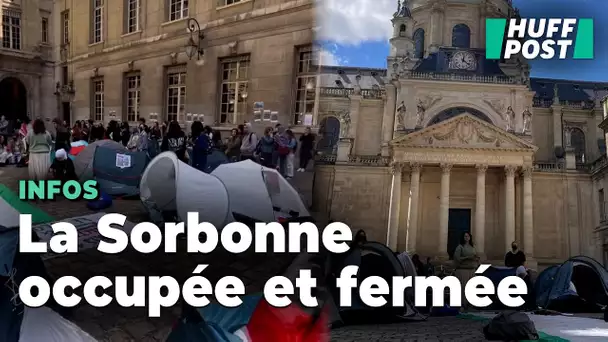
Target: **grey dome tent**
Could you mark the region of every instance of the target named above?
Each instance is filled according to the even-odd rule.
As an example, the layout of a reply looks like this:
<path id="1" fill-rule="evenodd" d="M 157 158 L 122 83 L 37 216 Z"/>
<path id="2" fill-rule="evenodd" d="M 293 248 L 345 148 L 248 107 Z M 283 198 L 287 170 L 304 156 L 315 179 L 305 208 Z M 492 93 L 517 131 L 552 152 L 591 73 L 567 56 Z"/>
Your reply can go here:
<path id="1" fill-rule="evenodd" d="M 608 305 L 608 271 L 600 263 L 593 259 L 585 256 L 577 256 L 569 259 L 562 264 L 557 266 L 552 266 L 546 269 L 538 275 L 535 284 L 535 288 L 536 304 L 543 308 L 564 312 L 597 312 L 602 310 L 602 308 Z"/>
<path id="2" fill-rule="evenodd" d="M 136 152 L 128 151 L 123 145 L 112 140 L 100 140 L 89 145 L 75 157 L 74 164 L 75 170 L 78 177 L 81 182 L 92 179 L 95 179 L 98 183 L 101 191 L 109 195 L 116 196 L 134 196 L 139 194 L 139 187 L 141 176 L 144 172 L 148 163 L 148 155 L 144 152 Z"/>
<path id="3" fill-rule="evenodd" d="M 360 246 L 355 247 L 345 254 L 333 256 L 332 267 L 334 277 L 338 277 L 342 269 L 351 265 L 359 266 L 358 283 L 369 276 L 378 276 L 384 279 L 390 284 L 393 276 L 416 276 L 415 271 L 409 268 L 406 274 L 406 268 L 398 259 L 392 250 L 384 244 L 376 242 L 367 242 Z M 331 324 L 339 326 L 344 325 L 375 322 L 382 323 L 403 319 L 420 320 L 424 318 L 414 306 L 412 295 L 406 292 L 404 307 L 394 307 L 389 304 L 383 307 L 377 308 L 368 307 L 360 300 L 357 289 L 353 289 L 351 307 L 340 307 L 338 302 L 339 294 L 339 289 L 335 288 L 331 290 L 334 301 L 335 309 L 331 310 L 333 315 Z"/>

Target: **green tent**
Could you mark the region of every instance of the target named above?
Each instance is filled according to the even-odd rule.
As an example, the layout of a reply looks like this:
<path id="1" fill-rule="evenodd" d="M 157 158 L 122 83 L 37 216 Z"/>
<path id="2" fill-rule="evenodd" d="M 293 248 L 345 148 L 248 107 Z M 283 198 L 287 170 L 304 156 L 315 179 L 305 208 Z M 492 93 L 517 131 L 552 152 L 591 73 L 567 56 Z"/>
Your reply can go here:
<path id="1" fill-rule="evenodd" d="M 9 228 L 15 228 L 19 226 L 19 214 L 32 214 L 32 225 L 53 222 L 55 219 L 39 208 L 25 201 L 20 200 L 18 195 L 3 184 L 0 184 L 0 225 Z"/>

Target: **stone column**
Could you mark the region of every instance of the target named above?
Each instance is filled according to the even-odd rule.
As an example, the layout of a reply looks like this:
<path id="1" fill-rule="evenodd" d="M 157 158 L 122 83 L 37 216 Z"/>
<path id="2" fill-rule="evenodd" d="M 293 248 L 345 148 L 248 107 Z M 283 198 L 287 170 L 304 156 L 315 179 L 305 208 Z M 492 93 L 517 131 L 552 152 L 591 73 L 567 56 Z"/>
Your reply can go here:
<path id="1" fill-rule="evenodd" d="M 486 180 L 486 173 L 488 166 L 486 165 L 476 165 L 477 171 L 476 200 L 475 223 L 475 229 L 474 236 L 476 244 L 476 249 L 481 258 L 481 256 L 485 255 L 485 204 Z"/>
<path id="2" fill-rule="evenodd" d="M 554 147 L 563 147 L 563 135 L 564 135 L 562 123 L 562 106 L 558 103 L 551 106 L 553 126 L 553 141 Z"/>
<path id="3" fill-rule="evenodd" d="M 514 178 L 517 167 L 515 166 L 509 165 L 505 167 L 505 172 L 506 176 L 505 183 L 505 247 L 504 251 L 510 250 L 512 242 L 515 240 L 515 191 Z"/>
<path id="4" fill-rule="evenodd" d="M 440 206 L 439 221 L 440 228 L 439 233 L 439 247 L 438 249 L 440 258 L 447 258 L 448 256 L 447 246 L 448 238 L 448 229 L 449 213 L 450 199 L 449 201 L 450 193 L 450 175 L 452 167 L 452 164 L 441 164 L 442 175 L 441 178 Z"/>
<path id="5" fill-rule="evenodd" d="M 523 168 L 523 245 L 525 253 L 529 257 L 533 257 L 534 253 L 534 243 L 533 220 L 533 208 L 532 185 L 532 173 L 533 169 L 530 165 Z"/>
<path id="6" fill-rule="evenodd" d="M 360 95 L 350 95 L 350 108 L 349 110 L 351 123 L 350 124 L 348 135 L 349 138 L 354 138 L 353 144 L 352 145 L 354 150 L 356 150 L 356 146 L 358 142 L 363 143 L 355 138 L 358 128 L 361 103 L 363 97 Z"/>
<path id="7" fill-rule="evenodd" d="M 421 165 L 417 163 L 413 163 L 409 166 L 411 167 L 410 184 L 409 211 L 406 242 L 407 252 L 411 255 L 415 254 L 416 247 L 419 215 L 418 211 L 419 205 L 419 195 L 420 181 Z"/>
<path id="8" fill-rule="evenodd" d="M 319 107 L 321 95 L 321 78 L 318 74 L 316 77 L 315 92 L 315 98 L 313 112 L 313 122 L 312 124 L 314 128 L 318 125 L 318 121 Z"/>
<path id="9" fill-rule="evenodd" d="M 392 179 L 388 225 L 387 238 L 387 244 L 393 251 L 397 251 L 398 237 L 398 232 L 400 216 L 401 198 L 402 174 L 402 167 L 401 163 L 394 163 L 391 165 Z"/>
<path id="10" fill-rule="evenodd" d="M 385 157 L 389 155 L 388 144 L 393 138 L 393 134 L 395 121 L 396 97 L 396 86 L 390 82 L 385 85 L 386 95 L 386 99 L 384 103 L 384 110 L 382 122 L 382 147 L 383 145 L 382 153 Z"/>

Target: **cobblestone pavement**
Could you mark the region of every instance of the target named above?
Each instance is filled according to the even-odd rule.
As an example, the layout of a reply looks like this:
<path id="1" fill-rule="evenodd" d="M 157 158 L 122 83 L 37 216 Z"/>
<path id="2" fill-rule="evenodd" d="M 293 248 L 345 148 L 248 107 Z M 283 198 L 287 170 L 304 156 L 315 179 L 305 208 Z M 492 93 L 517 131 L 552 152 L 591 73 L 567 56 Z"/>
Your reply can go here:
<path id="1" fill-rule="evenodd" d="M 340 342 L 414 342 L 431 341 L 474 342 L 485 340 L 482 329 L 485 323 L 481 321 L 476 321 L 454 317 L 430 317 L 426 321 L 399 323 L 379 325 L 370 325 L 350 326 L 332 330 L 331 341 Z"/>

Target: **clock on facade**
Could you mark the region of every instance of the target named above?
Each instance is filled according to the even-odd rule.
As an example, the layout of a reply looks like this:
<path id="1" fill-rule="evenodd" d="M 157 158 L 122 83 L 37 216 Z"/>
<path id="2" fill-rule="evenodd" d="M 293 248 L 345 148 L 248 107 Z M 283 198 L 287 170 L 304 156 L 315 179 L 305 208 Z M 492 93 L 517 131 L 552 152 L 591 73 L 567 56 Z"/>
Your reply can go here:
<path id="1" fill-rule="evenodd" d="M 475 56 L 473 53 L 466 51 L 459 51 L 454 53 L 450 59 L 449 64 L 449 69 L 464 70 L 471 71 L 475 71 L 477 68 L 477 61 Z"/>

